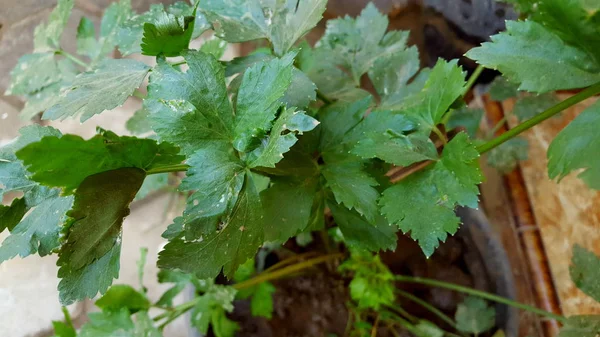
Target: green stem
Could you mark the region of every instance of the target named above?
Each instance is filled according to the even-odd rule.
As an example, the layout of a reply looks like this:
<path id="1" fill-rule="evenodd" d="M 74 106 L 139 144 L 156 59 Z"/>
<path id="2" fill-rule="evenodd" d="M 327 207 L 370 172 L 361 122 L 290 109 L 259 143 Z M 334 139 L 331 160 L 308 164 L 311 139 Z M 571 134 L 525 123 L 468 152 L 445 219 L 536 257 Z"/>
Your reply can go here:
<path id="1" fill-rule="evenodd" d="M 489 293 L 454 284 L 436 280 L 424 278 L 401 275 L 397 275 L 396 280 L 401 282 L 421 284 L 430 286 L 443 288 L 464 293 L 499 303 L 511 306 L 537 314 L 546 317 L 565 323 L 566 319 L 565 317 L 540 309 Z"/>
<path id="2" fill-rule="evenodd" d="M 430 304 L 414 295 L 400 289 L 396 289 L 396 292 L 401 296 L 405 298 L 418 304 L 432 313 L 445 322 L 453 328 L 456 328 L 456 324 L 455 321 L 441 311 Z"/>
<path id="3" fill-rule="evenodd" d="M 444 145 L 447 144 L 448 141 L 446 137 L 440 130 L 437 126 L 434 126 L 432 129 L 432 130 L 438 137 L 442 141 Z"/>
<path id="4" fill-rule="evenodd" d="M 248 288 L 261 283 L 282 277 L 327 261 L 338 258 L 343 257 L 343 254 L 340 253 L 336 254 L 332 254 L 310 259 L 294 265 L 279 269 L 275 271 L 262 273 L 251 279 L 232 285 L 232 287 L 238 290 Z M 197 298 L 174 307 L 170 311 L 160 314 L 153 318 L 154 321 L 158 321 L 167 318 L 167 320 L 159 326 L 162 328 L 169 323 L 195 306 L 201 297 L 197 297 Z"/>
<path id="5" fill-rule="evenodd" d="M 89 64 L 88 64 L 83 61 L 79 59 L 73 55 L 63 50 L 59 50 L 55 53 L 65 56 L 68 59 L 81 66 L 85 68 L 85 69 L 89 69 Z"/>
<path id="6" fill-rule="evenodd" d="M 73 327 L 73 323 L 70 314 L 68 310 L 64 305 L 61 309 L 65 318 L 65 323 L 70 326 Z"/>
<path id="7" fill-rule="evenodd" d="M 511 139 L 523 132 L 547 119 L 572 106 L 590 97 L 600 94 L 600 83 L 597 83 L 568 98 L 563 101 L 513 128 L 499 136 L 477 147 L 477 149 L 481 154 L 485 153 Z"/>
<path id="8" fill-rule="evenodd" d="M 474 85 L 477 80 L 485 68 L 484 66 L 480 65 L 478 65 L 478 66 L 469 78 L 462 95 L 464 97 Z"/>
<path id="9" fill-rule="evenodd" d="M 324 102 L 324 103 L 328 105 L 333 103 L 333 101 L 327 97 L 320 91 L 317 90 L 316 94 L 317 98 Z"/>
<path id="10" fill-rule="evenodd" d="M 322 256 L 304 261 L 303 262 L 286 267 L 270 272 L 260 274 L 253 278 L 233 285 L 235 289 L 239 290 L 251 287 L 258 284 L 285 276 L 296 272 L 330 260 L 339 258 L 344 256 L 340 253 L 339 253 Z"/>
<path id="11" fill-rule="evenodd" d="M 418 323 L 418 319 L 414 316 L 407 312 L 405 309 L 398 305 L 393 304 L 391 305 L 386 305 L 387 308 L 395 311 L 408 320 L 412 323 Z"/>
<path id="12" fill-rule="evenodd" d="M 148 96 L 147 95 L 143 93 L 138 89 L 135 89 L 133 93 L 132 92 L 132 96 L 136 97 L 143 100 L 144 99 Z"/>
<path id="13" fill-rule="evenodd" d="M 162 173 L 175 172 L 179 172 L 186 171 L 189 167 L 188 165 L 184 164 L 180 164 L 176 165 L 173 165 L 154 168 L 147 171 L 146 172 L 147 175 L 158 174 Z"/>
<path id="14" fill-rule="evenodd" d="M 185 60 L 181 61 L 175 63 L 172 63 L 171 66 L 177 66 L 182 65 L 187 63 L 187 61 Z"/>

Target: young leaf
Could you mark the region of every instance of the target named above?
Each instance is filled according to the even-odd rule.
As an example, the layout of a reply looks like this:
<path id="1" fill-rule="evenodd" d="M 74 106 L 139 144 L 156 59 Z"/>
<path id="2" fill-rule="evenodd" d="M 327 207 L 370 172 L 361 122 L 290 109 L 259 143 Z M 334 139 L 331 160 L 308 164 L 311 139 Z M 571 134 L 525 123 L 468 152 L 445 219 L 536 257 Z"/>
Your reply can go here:
<path id="1" fill-rule="evenodd" d="M 216 139 L 229 141 L 233 124 L 233 110 L 228 98 L 223 67 L 214 57 L 197 51 L 186 51 L 182 53 L 190 68 L 184 73 L 176 69 L 160 58 L 150 77 L 150 83 L 148 87 L 148 98 L 169 101 L 177 104 L 161 111 L 151 118 L 153 127 L 161 139 L 170 141 L 182 147 L 184 153 L 189 154 L 201 147 L 205 140 Z M 162 122 L 166 123 L 163 128 L 159 126 Z M 186 102 L 173 102 L 173 100 L 188 101 Z"/>
<path id="2" fill-rule="evenodd" d="M 259 139 L 271 128 L 271 124 L 277 110 L 282 104 L 281 99 L 291 83 L 293 62 L 296 53 L 289 53 L 280 59 L 274 59 L 268 62 L 259 62 L 248 69 L 244 74 L 237 96 L 236 113 L 234 135 L 234 146 L 238 151 L 247 152 L 257 147 Z"/>
<path id="3" fill-rule="evenodd" d="M 283 55 L 293 46 L 295 42 L 316 25 L 320 21 L 325 10 L 326 0 L 286 0 L 265 4 L 258 0 L 235 0 L 226 2 L 211 0 L 201 0 L 199 6 L 216 30 L 218 36 L 229 42 L 241 42 L 264 38 L 270 39 L 276 55 Z"/>
<path id="4" fill-rule="evenodd" d="M 60 49 L 60 41 L 63 31 L 66 26 L 74 4 L 74 0 L 58 0 L 57 5 L 51 13 L 46 24 L 41 24 L 35 28 L 34 35 L 34 51 L 47 51 Z"/>
<path id="5" fill-rule="evenodd" d="M 101 62 L 95 70 L 78 75 L 64 97 L 55 105 L 43 114 L 43 119 L 64 119 L 81 114 L 81 123 L 103 111 L 113 109 L 123 104 L 127 99 L 142 82 L 151 68 L 141 62 L 129 59 L 108 59 Z"/>
<path id="6" fill-rule="evenodd" d="M 443 337 L 446 333 L 438 327 L 438 326 L 431 322 L 426 320 L 421 320 L 414 326 L 415 330 L 419 332 L 418 336 L 427 337 Z"/>
<path id="7" fill-rule="evenodd" d="M 462 332 L 473 334 L 480 334 L 494 327 L 496 320 L 496 312 L 494 308 L 489 306 L 488 305 L 485 300 L 475 297 L 467 297 L 464 302 L 458 305 L 455 317 L 457 324 L 457 329 Z"/>
<path id="8" fill-rule="evenodd" d="M 89 322 L 83 325 L 77 337 L 90 337 L 113 336 L 133 337 L 135 326 L 132 320 L 131 320 L 129 311 L 125 308 L 121 308 L 121 310 L 108 312 L 92 313 L 88 314 Z"/>
<path id="9" fill-rule="evenodd" d="M 536 95 L 529 95 L 518 99 L 515 104 L 512 113 L 517 116 L 519 120 L 523 121 L 529 119 L 542 112 L 552 107 L 560 102 L 556 95 L 552 93 L 546 93 L 548 94 Z"/>
<path id="10" fill-rule="evenodd" d="M 162 174 L 156 174 L 150 175 L 145 178 L 143 183 L 134 200 L 135 201 L 141 200 L 152 194 L 162 190 L 166 190 L 169 185 L 169 173 L 164 173 Z"/>
<path id="11" fill-rule="evenodd" d="M 396 250 L 397 236 L 396 238 L 397 227 L 389 224 L 383 216 L 379 215 L 376 218 L 374 223 L 371 223 L 355 211 L 340 206 L 333 202 L 329 202 L 328 206 L 331 210 L 332 214 L 344 237 L 345 243 L 352 247 L 376 252 L 380 250 Z"/>
<path id="12" fill-rule="evenodd" d="M 263 282 L 258 285 L 252 296 L 251 302 L 250 304 L 251 308 L 251 312 L 253 316 L 259 316 L 264 317 L 268 319 L 272 319 L 273 307 L 273 294 L 276 290 L 275 286 L 268 282 Z"/>
<path id="13" fill-rule="evenodd" d="M 179 56 L 182 50 L 187 49 L 194 29 L 194 16 L 177 16 L 164 12 L 162 12 L 154 18 L 154 23 L 146 22 L 144 25 L 144 30 L 141 47 L 142 55 L 156 56 L 161 54 L 167 57 Z"/>
<path id="14" fill-rule="evenodd" d="M 60 138 L 54 137 L 46 137 L 38 142 L 30 144 L 17 152 L 17 156 L 22 160 L 32 174 L 32 180 L 36 181 L 48 186 L 64 188 L 63 193 L 70 194 L 78 187 L 85 178 L 94 174 L 125 167 L 137 168 L 143 170 L 147 170 L 157 167 L 182 163 L 183 157 L 177 155 L 178 149 L 167 143 L 157 144 L 155 140 L 123 136 L 119 136 L 109 131 L 100 130 L 100 133 L 87 141 L 78 136 L 66 135 Z"/>
<path id="15" fill-rule="evenodd" d="M 227 42 L 218 38 L 214 36 L 204 42 L 200 47 L 200 51 L 213 56 L 217 60 L 221 58 L 224 54 L 227 47 Z"/>
<path id="16" fill-rule="evenodd" d="M 586 294 L 595 300 L 600 302 L 600 258 L 593 253 L 578 245 L 574 245 L 573 252 L 572 263 L 569 269 L 571 278 L 575 285 Z"/>
<path id="17" fill-rule="evenodd" d="M 352 251 L 351 258 L 341 264 L 338 270 L 342 272 L 347 271 L 355 272 L 349 286 L 351 298 L 358 303 L 358 308 L 364 309 L 371 308 L 378 311 L 382 306 L 393 304 L 395 298 L 394 276 L 390 271 L 385 264 L 382 263 L 378 255 L 374 255 L 358 251 Z"/>
<path id="18" fill-rule="evenodd" d="M 186 286 L 195 280 L 195 277 L 192 275 L 177 271 L 167 270 L 163 269 L 158 272 L 158 279 L 159 283 L 173 283 L 174 285 L 162 294 L 160 298 L 156 304 L 160 306 L 172 306 L 174 298 L 185 289 Z"/>
<path id="19" fill-rule="evenodd" d="M 386 33 L 388 22 L 388 17 L 380 13 L 373 3 L 369 3 L 357 18 L 346 17 L 328 21 L 325 34 L 316 46 L 330 52 L 330 57 L 336 60 L 337 64 L 343 66 L 351 73 L 355 84 L 360 84 L 360 77 L 372 67 L 376 60 L 381 59 L 405 49 L 408 36 L 408 32 L 394 31 Z"/>
<path id="20" fill-rule="evenodd" d="M 551 179 L 557 178 L 560 180 L 573 171 L 580 169 L 584 169 L 578 176 L 590 187 L 594 189 L 600 189 L 600 158 L 596 155 L 600 149 L 600 137 L 598 137 L 597 126 L 600 121 L 600 101 L 585 110 L 578 116 L 554 138 L 548 149 L 548 174 Z"/>
<path id="21" fill-rule="evenodd" d="M 152 132 L 152 129 L 149 118 L 149 112 L 147 108 L 142 108 L 137 110 L 131 118 L 127 120 L 126 125 L 125 125 L 128 131 L 135 135 L 140 135 Z"/>
<path id="22" fill-rule="evenodd" d="M 423 90 L 405 99 L 403 104 L 401 110 L 408 115 L 421 120 L 425 127 L 428 135 L 432 127 L 437 125 L 453 103 L 463 95 L 465 84 L 465 72 L 461 70 L 456 60 L 447 62 L 440 59 L 431 71 L 427 80 L 424 85 Z"/>
<path id="23" fill-rule="evenodd" d="M 479 47 L 470 50 L 466 55 L 470 58 L 487 67 L 501 71 L 511 82 L 520 83 L 519 90 L 541 93 L 563 89 L 570 89 L 586 87 L 600 81 L 599 65 L 583 51 L 565 43 L 556 35 L 540 24 L 532 21 L 507 21 L 507 31 L 493 36 L 492 41 L 484 43 Z M 531 49 L 532 45 L 537 47 Z"/>
<path id="24" fill-rule="evenodd" d="M 233 305 L 232 303 L 235 298 L 236 290 L 231 287 L 219 285 L 211 285 L 208 289 L 198 300 L 192 312 L 192 324 L 197 328 L 200 333 L 207 334 L 209 325 L 213 325 L 213 331 L 217 337 L 233 337 L 235 332 L 239 328 L 236 323 L 228 320 L 225 313 L 233 311 Z"/>
<path id="25" fill-rule="evenodd" d="M 85 17 L 82 17 L 79 23 L 77 30 L 77 54 L 85 55 L 91 58 L 94 58 L 97 52 L 97 43 L 95 33 L 95 29 L 93 21 Z"/>
<path id="26" fill-rule="evenodd" d="M 133 336 L 138 337 L 138 336 L 143 337 L 163 337 L 162 333 L 159 329 L 154 326 L 154 322 L 149 316 L 147 311 L 140 311 L 135 316 L 136 320 L 135 321 L 135 327 L 133 332 Z"/>
<path id="27" fill-rule="evenodd" d="M 572 316 L 568 317 L 566 322 L 560 331 L 558 337 L 597 337 L 600 333 L 600 316 L 594 315 L 580 315 L 576 316 Z"/>
<path id="28" fill-rule="evenodd" d="M 76 337 L 77 335 L 75 328 L 71 325 L 68 324 L 61 321 L 53 321 L 52 323 L 55 335 L 52 337 Z"/>
<path id="29" fill-rule="evenodd" d="M 460 133 L 444 147 L 441 159 L 434 166 L 412 175 L 384 191 L 380 201 L 381 211 L 389 221 L 398 225 L 403 232 L 410 232 L 411 237 L 417 241 L 426 255 L 431 256 L 439 244 L 438 240 L 445 241 L 448 233 L 454 234 L 458 228 L 459 220 L 453 212 L 456 205 L 468 206 L 473 208 L 477 207 L 479 190 L 477 186 L 482 180 L 482 175 L 478 163 L 479 154 L 465 133 Z"/>
<path id="30" fill-rule="evenodd" d="M 139 311 L 145 311 L 149 309 L 151 305 L 146 296 L 140 293 L 130 286 L 126 285 L 113 285 L 102 297 L 95 302 L 95 305 L 104 311 L 119 311 L 123 308 L 127 308 L 130 313 L 135 313 Z"/>
<path id="31" fill-rule="evenodd" d="M 508 173 L 515 169 L 520 161 L 524 161 L 528 159 L 529 144 L 527 140 L 519 137 L 510 140 L 493 149 L 488 153 L 487 162 L 489 165 L 497 169 L 503 173 Z"/>
<path id="32" fill-rule="evenodd" d="M 164 13 L 164 8 L 163 4 L 151 4 L 149 10 L 144 13 L 132 16 L 122 23 L 119 27 L 116 37 L 118 48 L 120 52 L 123 56 L 127 56 L 133 54 L 142 52 L 141 45 L 144 29 L 144 24 L 155 22 L 156 18 Z"/>
<path id="33" fill-rule="evenodd" d="M 232 277 L 237 267 L 255 254 L 257 249 L 263 242 L 264 228 L 262 210 L 259 197 L 251 177 L 246 176 L 243 188 L 239 193 L 238 200 L 230 215 L 221 224 L 218 231 L 191 241 L 186 241 L 181 238 L 170 241 L 160 253 L 158 264 L 160 268 L 177 269 L 196 274 L 199 278 L 213 278 L 223 269 L 225 276 Z M 206 261 L 201 264 L 195 263 L 199 260 Z M 238 175 L 244 177 L 243 173 Z"/>

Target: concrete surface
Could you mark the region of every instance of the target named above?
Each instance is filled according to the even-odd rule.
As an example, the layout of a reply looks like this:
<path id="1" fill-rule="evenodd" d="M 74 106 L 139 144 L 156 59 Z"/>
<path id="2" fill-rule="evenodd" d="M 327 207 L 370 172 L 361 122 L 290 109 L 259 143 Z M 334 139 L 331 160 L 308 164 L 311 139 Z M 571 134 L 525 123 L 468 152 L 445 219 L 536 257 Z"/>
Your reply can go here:
<path id="1" fill-rule="evenodd" d="M 51 336 L 51 320 L 62 320 L 61 308 L 58 301 L 56 257 L 31 256 L 25 259 L 15 258 L 0 265 L 0 337 Z M 17 135 L 20 127 L 27 124 L 19 119 L 18 112 L 24 104 L 19 97 L 1 96 L 8 84 L 10 71 L 21 55 L 31 52 L 33 45 L 33 28 L 48 16 L 56 0 L 1 0 L 0 15 L 0 145 L 6 144 Z M 156 267 L 157 255 L 164 243 L 160 235 L 177 214 L 174 210 L 165 214 L 170 197 L 169 193 L 163 193 L 132 204 L 130 216 L 124 222 L 124 228 L 120 277 L 115 283 L 138 285 L 136 262 L 139 258 L 141 246 L 149 249 L 145 270 L 144 283 L 151 298 L 157 300 L 169 286 L 158 284 L 156 277 L 158 271 Z M 120 108 L 97 115 L 82 125 L 77 119 L 46 123 L 59 129 L 64 133 L 73 133 L 88 138 L 94 136 L 96 127 L 100 126 L 122 135 L 127 133 L 124 123 L 142 104 L 133 97 Z M 102 10 L 114 0 L 76 0 L 76 7 L 63 37 L 68 51 L 75 48 L 74 32 L 81 16 L 86 15 L 98 24 Z M 188 322 L 181 318 L 165 329 L 164 336 L 169 337 L 183 337 L 188 335 Z M 69 309 L 76 322 L 85 322 L 85 313 L 94 309 L 92 301 L 72 305 Z M 140 11 L 161 0 L 132 0 L 133 7 Z M 237 49 L 231 47 L 225 58 L 233 58 Z M 151 64 L 153 58 L 137 56 L 137 58 Z M 8 233 L 1 233 L 0 241 L 6 237 Z M 195 41 L 191 47 L 197 48 L 200 43 Z M 5 197 L 4 203 L 11 202 Z"/>

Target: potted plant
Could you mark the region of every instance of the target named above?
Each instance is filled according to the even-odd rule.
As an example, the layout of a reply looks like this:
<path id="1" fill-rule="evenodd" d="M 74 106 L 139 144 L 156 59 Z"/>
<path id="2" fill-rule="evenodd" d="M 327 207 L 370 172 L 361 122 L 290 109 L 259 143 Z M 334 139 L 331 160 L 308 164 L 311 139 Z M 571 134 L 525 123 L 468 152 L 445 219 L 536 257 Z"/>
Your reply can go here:
<path id="1" fill-rule="evenodd" d="M 413 275 L 392 273 L 377 252 L 397 249 L 397 232 L 405 233 L 417 243 L 424 256 L 431 258 L 441 242 L 457 232 L 461 221 L 454 211 L 458 207 L 477 208 L 482 174 L 478 164 L 482 154 L 501 149 L 517 135 L 570 106 L 600 93 L 600 55 L 598 7 L 581 1 L 516 1 L 524 18 L 507 23 L 507 30 L 466 54 L 481 65 L 468 79 L 456 61 L 439 60 L 432 69 L 420 69 L 417 49 L 406 45 L 409 32 L 387 31 L 387 19 L 371 4 L 356 18 L 345 17 L 329 21 L 325 34 L 314 48 L 300 39 L 321 20 L 326 0 L 264 2 L 256 1 L 201 0 L 192 4 L 154 5 L 147 13 L 133 14 L 128 0 L 113 3 L 104 14 L 98 38 L 90 21 L 82 18 L 77 32 L 78 56 L 62 50 L 59 41 L 74 0 L 59 0 L 47 23 L 35 29 L 35 53 L 23 56 L 15 68 L 7 94 L 25 96 L 27 103 L 22 114 L 28 118 L 42 111 L 41 120 L 79 118 L 81 122 L 124 103 L 132 95 L 143 99 L 144 106 L 127 125 L 137 133 L 151 133 L 148 137 L 121 136 L 104 129 L 89 140 L 36 124 L 22 128 L 18 139 L 0 149 L 0 195 L 15 190 L 23 195 L 0 209 L 1 229 L 11 233 L 0 246 L 0 262 L 18 256 L 58 254 L 59 299 L 65 305 L 101 294 L 96 304 L 102 311 L 91 315 L 78 332 L 69 320 L 54 323 L 57 336 L 161 335 L 162 328 L 188 311 L 197 330 L 221 337 L 232 336 L 246 326 L 232 320 L 233 300 L 246 298 L 251 316 L 272 317 L 274 282 L 317 269 L 317 281 L 326 270 L 329 282 L 337 277 L 341 292 L 349 296 L 345 334 L 359 336 L 415 334 L 423 336 L 504 334 L 495 323 L 495 311 L 486 300 L 526 310 L 565 323 L 561 336 L 596 336 L 599 332 L 598 316 L 565 317 L 472 288 Z M 160 280 L 176 284 L 153 304 L 143 290 L 127 285 L 111 285 L 119 272 L 122 224 L 135 197 L 166 185 L 169 173 L 185 176 L 177 188 L 188 196 L 185 210 L 162 234 L 169 241 L 159 255 Z M 536 114 L 497 138 L 479 140 L 453 127 L 466 115 L 464 97 L 485 67 L 497 69 L 522 90 L 539 93 L 563 89 L 582 89 L 579 93 Z M 583 168 L 581 176 L 593 189 L 598 186 L 595 133 L 597 103 L 584 112 L 557 137 L 549 149 L 549 174 L 556 179 Z M 453 318 L 397 284 L 420 284 L 468 294 Z M 595 281 L 599 260 L 594 254 L 576 246 L 571 273 L 576 284 L 589 295 L 600 300 Z M 228 62 L 218 61 L 226 44 L 259 39 L 268 40 L 268 47 Z M 398 303 L 399 297 L 416 303 L 436 317 L 416 316 Z M 188 284 L 195 286 L 195 298 L 174 307 L 172 299 Z M 156 57 L 155 67 L 131 58 L 108 58 L 116 47 L 123 57 L 138 53 Z M 197 50 L 189 49 L 189 41 L 212 29 L 216 35 Z M 392 166 L 410 168 L 393 182 L 385 175 Z M 361 78 L 372 81 L 374 93 L 361 89 Z M 148 312 L 153 305 L 162 311 L 151 318 Z M 267 263 L 269 254 L 275 254 L 279 262 Z M 311 244 L 312 232 L 319 233 Z"/>

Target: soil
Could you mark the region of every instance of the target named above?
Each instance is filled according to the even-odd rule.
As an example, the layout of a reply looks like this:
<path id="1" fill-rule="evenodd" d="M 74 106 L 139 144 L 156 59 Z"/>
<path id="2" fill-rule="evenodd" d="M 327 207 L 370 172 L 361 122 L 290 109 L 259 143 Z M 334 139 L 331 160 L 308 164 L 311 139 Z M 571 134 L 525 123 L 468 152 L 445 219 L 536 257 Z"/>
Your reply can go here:
<path id="1" fill-rule="evenodd" d="M 349 280 L 336 272 L 337 265 L 319 265 L 303 274 L 274 282 L 277 288 L 274 294 L 274 311 L 272 320 L 258 317 L 252 317 L 248 301 L 236 301 L 235 309 L 230 318 L 240 323 L 241 329 L 236 336 L 243 337 L 317 337 L 344 336 L 348 319 L 348 311 L 345 305 L 350 299 L 347 287 Z M 398 236 L 398 247 L 395 252 L 384 252 L 379 255 L 393 273 L 432 278 L 486 291 L 492 291 L 482 257 L 464 228 L 454 236 L 447 239 L 430 259 L 426 259 L 418 245 L 408 237 Z M 446 290 L 417 285 L 398 284 L 398 287 L 409 292 L 430 303 L 453 318 L 457 307 L 464 299 L 462 294 Z M 312 251 L 321 251 L 325 253 L 324 245 L 316 238 L 308 247 L 300 247 L 291 242 L 286 245 L 286 250 L 270 254 L 266 260 L 266 268 L 291 254 Z M 451 332 L 452 328 L 415 303 L 399 298 L 399 305 L 415 316 L 432 321 L 442 328 Z M 394 336 L 384 328 L 378 330 L 377 336 L 383 337 Z M 400 336 L 412 336 L 407 332 L 400 332 Z"/>

